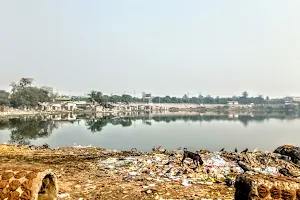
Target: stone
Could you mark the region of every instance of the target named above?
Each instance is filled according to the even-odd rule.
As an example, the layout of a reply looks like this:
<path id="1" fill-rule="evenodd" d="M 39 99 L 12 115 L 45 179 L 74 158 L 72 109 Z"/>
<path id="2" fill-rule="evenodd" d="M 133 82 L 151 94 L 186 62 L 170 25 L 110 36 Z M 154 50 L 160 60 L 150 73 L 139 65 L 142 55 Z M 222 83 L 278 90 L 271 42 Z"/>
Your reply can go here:
<path id="1" fill-rule="evenodd" d="M 300 162 L 300 147 L 296 147 L 291 145 L 284 145 L 279 147 L 273 152 L 276 153 L 287 156 L 291 157 L 292 161 L 296 164 L 299 164 Z"/>

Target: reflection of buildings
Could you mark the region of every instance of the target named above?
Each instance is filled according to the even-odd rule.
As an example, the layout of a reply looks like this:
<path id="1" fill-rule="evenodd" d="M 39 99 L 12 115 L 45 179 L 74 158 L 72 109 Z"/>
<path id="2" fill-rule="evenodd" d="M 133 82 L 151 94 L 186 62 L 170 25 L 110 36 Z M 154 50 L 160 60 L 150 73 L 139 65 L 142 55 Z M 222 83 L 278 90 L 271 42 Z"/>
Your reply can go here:
<path id="1" fill-rule="evenodd" d="M 235 119 L 239 118 L 239 115 L 237 114 L 230 114 L 229 113 L 228 118 L 235 118 Z"/>
<path id="2" fill-rule="evenodd" d="M 77 115 L 73 113 L 65 113 L 67 114 L 62 114 L 48 115 L 42 116 L 42 120 L 47 120 L 60 121 L 64 120 L 62 121 L 73 121 L 77 119 Z"/>
<path id="3" fill-rule="evenodd" d="M 148 117 L 146 116 L 142 118 L 142 123 L 146 124 L 147 125 L 152 125 L 151 118 L 151 117 L 149 114 Z"/>
<path id="4" fill-rule="evenodd" d="M 77 105 L 76 103 L 68 102 L 66 103 L 39 103 L 39 109 L 42 111 L 75 111 L 73 110 L 77 109 Z"/>
<path id="5" fill-rule="evenodd" d="M 228 101 L 227 105 L 239 105 L 238 101 Z"/>

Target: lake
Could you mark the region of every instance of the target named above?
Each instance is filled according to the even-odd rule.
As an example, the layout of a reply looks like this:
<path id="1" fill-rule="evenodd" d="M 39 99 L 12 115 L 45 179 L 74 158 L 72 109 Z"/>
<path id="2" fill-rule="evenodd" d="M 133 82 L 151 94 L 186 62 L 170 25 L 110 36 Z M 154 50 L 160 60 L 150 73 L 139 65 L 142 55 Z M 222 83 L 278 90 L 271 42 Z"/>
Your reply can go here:
<path id="1" fill-rule="evenodd" d="M 180 147 L 185 147 L 193 151 L 203 149 L 211 150 L 215 151 L 224 148 L 229 151 L 233 151 L 235 147 L 242 151 L 244 148 L 272 151 L 279 146 L 285 144 L 292 144 L 300 147 L 300 118 L 298 114 L 285 113 L 267 114 L 226 115 L 191 113 L 179 113 L 159 113 L 155 114 L 139 113 L 124 114 L 120 116 L 104 115 L 97 116 L 79 115 L 54 115 L 4 119 L 0 119 L 0 143 L 9 143 L 41 145 L 45 143 L 49 144 L 51 148 L 66 146 L 80 145 L 84 146 L 89 145 L 110 149 L 125 150 L 136 148 L 141 151 L 151 151 L 152 147 L 160 145 L 167 149 L 174 149 Z"/>

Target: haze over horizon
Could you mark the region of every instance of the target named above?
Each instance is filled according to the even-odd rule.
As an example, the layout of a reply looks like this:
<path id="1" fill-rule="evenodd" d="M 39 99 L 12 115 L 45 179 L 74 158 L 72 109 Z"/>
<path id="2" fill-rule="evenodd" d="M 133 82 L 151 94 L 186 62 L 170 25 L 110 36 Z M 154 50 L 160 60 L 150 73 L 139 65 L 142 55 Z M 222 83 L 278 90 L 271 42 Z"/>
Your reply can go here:
<path id="1" fill-rule="evenodd" d="M 73 94 L 86 94 L 93 89 L 108 94 L 135 93 L 138 97 L 143 91 L 159 95 L 168 95 L 183 96 L 183 94 L 198 95 L 228 96 L 239 95 L 246 90 L 250 96 L 265 95 L 272 97 L 287 96 L 300 96 L 299 86 L 300 62 L 300 1 L 294 0 L 287 1 L 273 0 L 230 1 L 202 0 L 181 1 L 177 0 L 153 1 L 82 1 L 76 0 L 68 1 L 9 0 L 0 2 L 0 62 L 1 70 L 0 89 L 7 89 L 10 83 L 24 77 L 32 77 L 38 85 L 51 86 L 61 92 Z"/>

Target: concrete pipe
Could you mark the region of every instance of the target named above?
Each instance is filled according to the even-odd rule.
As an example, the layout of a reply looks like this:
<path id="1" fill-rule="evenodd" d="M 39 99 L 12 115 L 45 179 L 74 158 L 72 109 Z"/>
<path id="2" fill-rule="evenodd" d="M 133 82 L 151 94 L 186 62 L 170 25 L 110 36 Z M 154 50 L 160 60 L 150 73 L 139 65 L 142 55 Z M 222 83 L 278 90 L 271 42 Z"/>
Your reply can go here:
<path id="1" fill-rule="evenodd" d="M 235 200 L 256 200 L 260 199 L 269 200 L 275 199 L 290 200 L 295 200 L 300 199 L 300 181 L 297 179 L 286 177 L 279 177 L 267 175 L 254 175 L 245 174 L 241 175 L 238 175 L 236 179 L 235 186 L 236 190 L 235 195 Z"/>
<path id="2" fill-rule="evenodd" d="M 51 172 L 51 170 L 27 169 L 17 168 L 19 169 L 0 169 L 0 173 L 1 177 L 0 182 L 0 200 L 56 200 L 58 195 L 57 178 L 54 173 Z"/>

